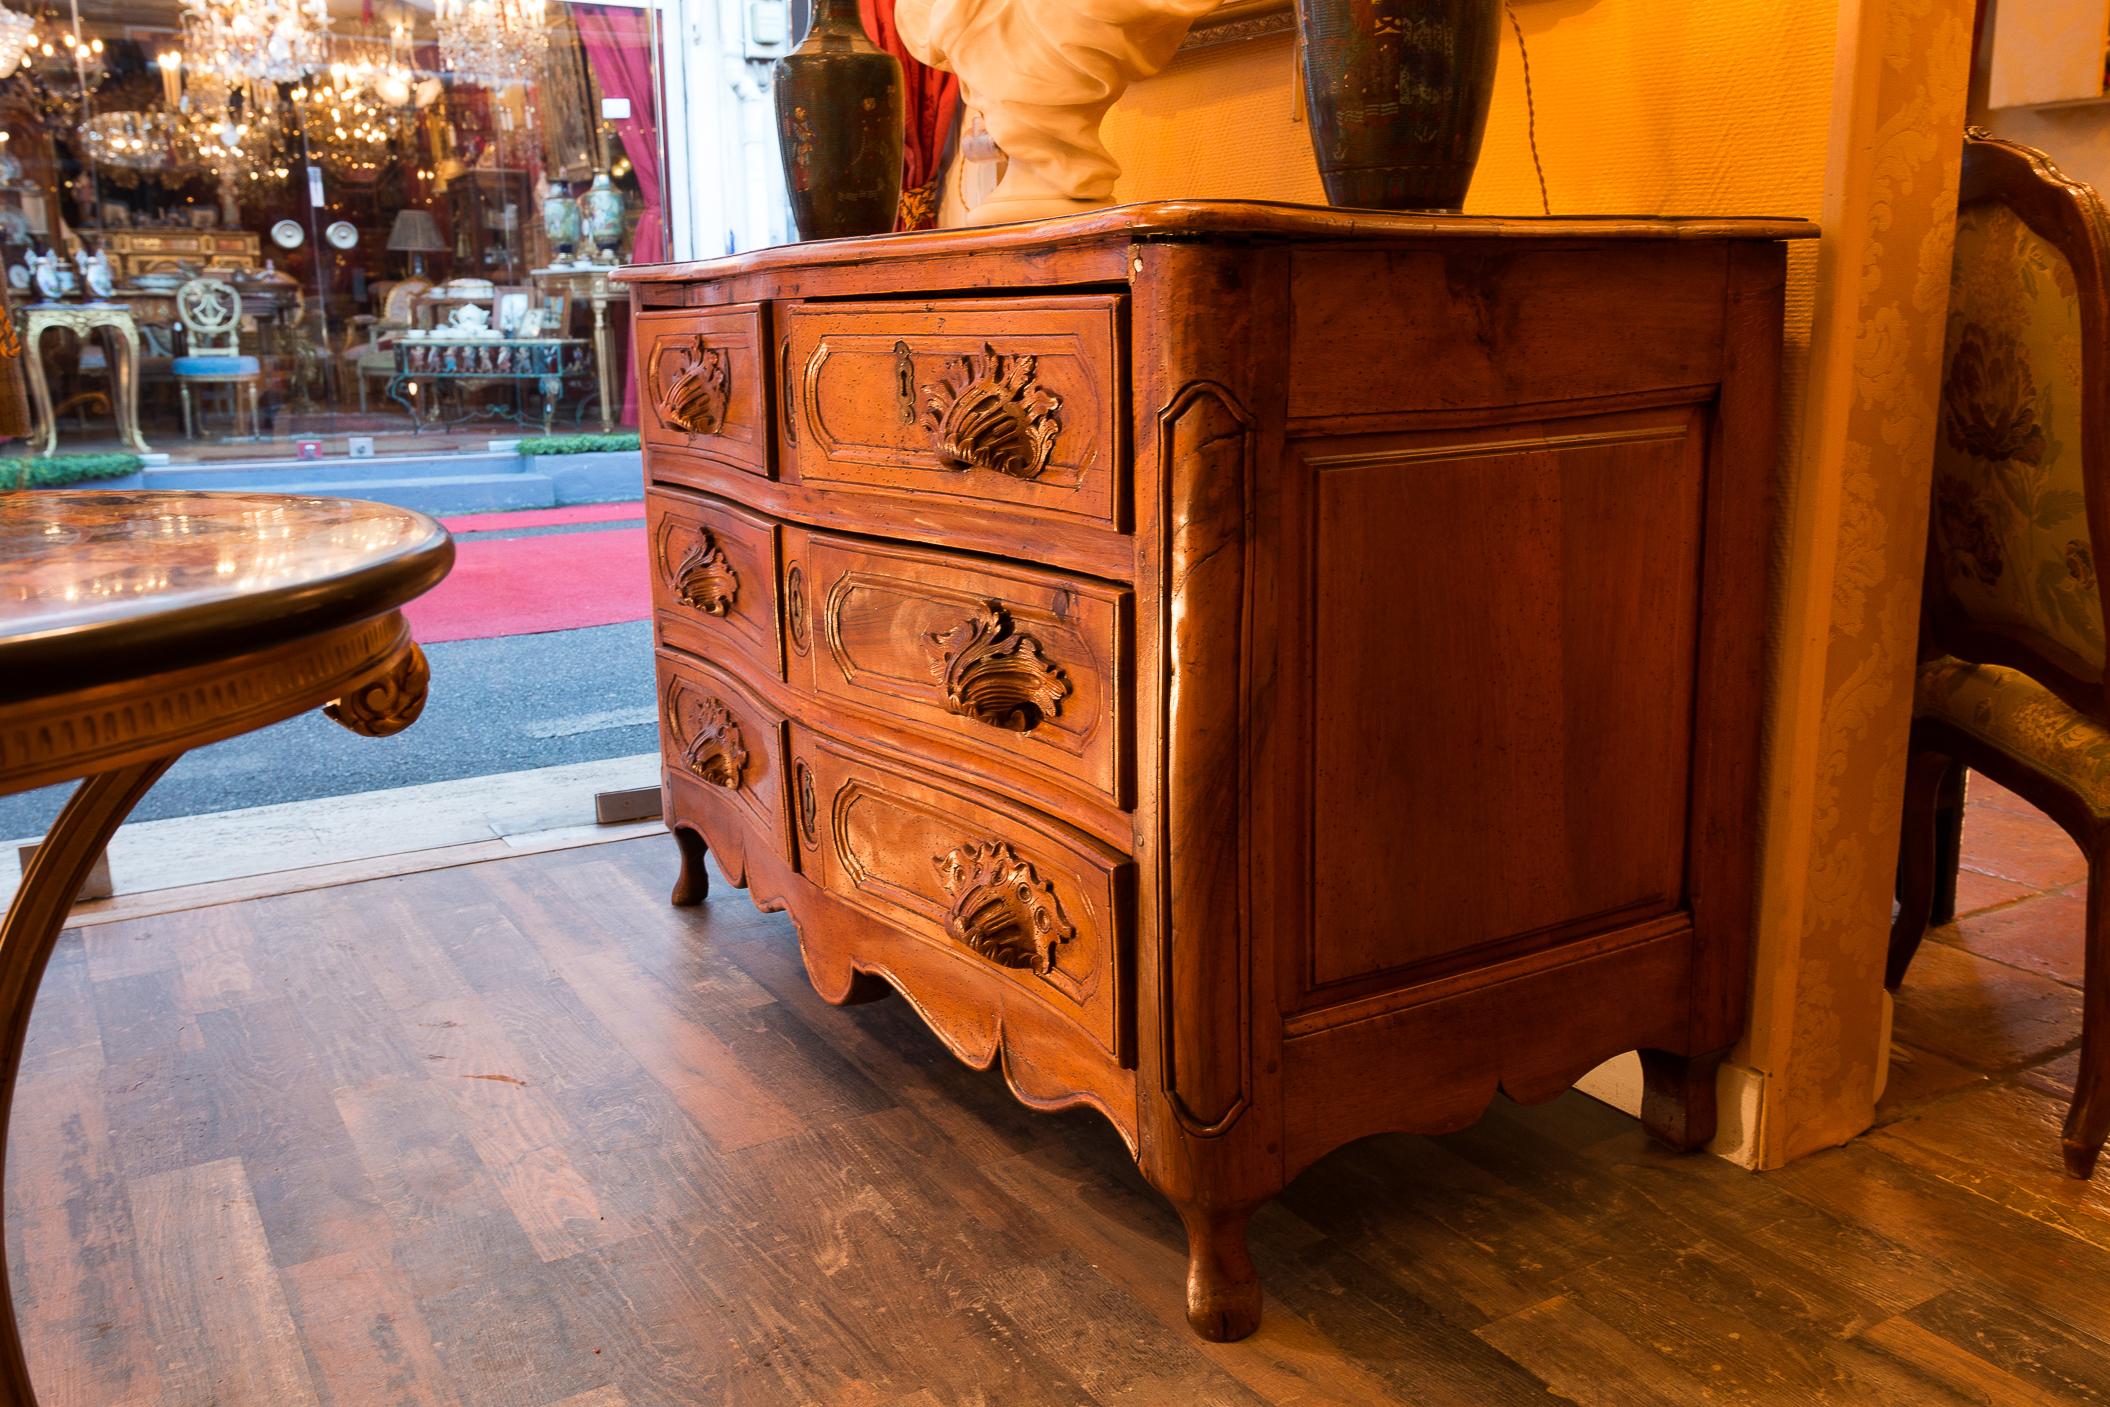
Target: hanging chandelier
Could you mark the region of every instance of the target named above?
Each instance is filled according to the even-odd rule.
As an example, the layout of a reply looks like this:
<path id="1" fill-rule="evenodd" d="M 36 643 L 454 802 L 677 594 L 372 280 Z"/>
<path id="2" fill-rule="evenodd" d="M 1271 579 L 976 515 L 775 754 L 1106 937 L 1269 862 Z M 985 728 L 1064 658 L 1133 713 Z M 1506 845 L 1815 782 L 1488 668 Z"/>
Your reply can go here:
<path id="1" fill-rule="evenodd" d="M 193 65 L 212 70 L 234 83 L 294 82 L 322 67 L 327 60 L 330 20 L 325 0 L 182 0 L 185 47 Z"/>
<path id="2" fill-rule="evenodd" d="M 398 137 L 403 129 L 402 109 L 383 101 L 350 73 L 334 69 L 311 84 L 297 86 L 289 92 L 300 131 L 305 134 L 309 149 L 324 167 L 343 179 L 362 185 L 377 181 L 394 158 Z"/>
<path id="3" fill-rule="evenodd" d="M 90 164 L 107 171 L 134 173 L 166 169 L 175 164 L 174 138 L 175 124 L 167 113 L 156 110 L 125 110 L 98 113 L 82 121 L 76 130 L 81 153 Z"/>
<path id="4" fill-rule="evenodd" d="M 16 71 L 27 96 L 45 120 L 61 127 L 71 127 L 85 112 L 88 100 L 110 76 L 102 39 L 83 36 L 75 23 L 61 18 L 48 6 L 37 15 L 28 41 L 16 63 Z"/>
<path id="5" fill-rule="evenodd" d="M 28 61 L 29 52 L 36 39 L 36 20 L 31 16 L 0 7 L 0 76 L 8 75 Z"/>
<path id="6" fill-rule="evenodd" d="M 523 82 L 538 73 L 548 48 L 546 0 L 437 0 L 436 17 L 441 67 L 458 78 L 493 88 Z"/>

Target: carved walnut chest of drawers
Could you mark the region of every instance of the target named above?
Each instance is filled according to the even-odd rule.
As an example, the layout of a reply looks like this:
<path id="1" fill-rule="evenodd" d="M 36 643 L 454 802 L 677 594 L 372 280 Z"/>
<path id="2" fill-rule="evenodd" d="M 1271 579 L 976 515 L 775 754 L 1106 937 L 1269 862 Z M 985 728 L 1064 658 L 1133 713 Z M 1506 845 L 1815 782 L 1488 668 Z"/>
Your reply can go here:
<path id="1" fill-rule="evenodd" d="M 900 991 L 963 1060 L 1001 1070 L 1026 1103 L 1103 1112 L 1189 1229 L 1189 1318 L 1214 1339 L 1250 1333 L 1261 1307 L 1244 1231 L 1251 1211 L 1321 1154 L 1374 1131 L 1458 1129 L 1497 1094 L 1542 1101 L 1614 1053 L 1642 1050 L 1650 1131 L 1682 1148 L 1711 1137 L 1715 1065 L 1741 1032 L 1752 894 L 1758 713 L 1785 239 L 1813 232 L 1800 222 L 1411 218 L 1248 203 L 1134 206 L 1045 224 L 831 242 L 630 272 L 647 473 L 666 815 L 683 854 L 676 904 L 704 896 L 704 849 L 765 908 L 790 910 L 815 987 L 839 1003 Z"/>

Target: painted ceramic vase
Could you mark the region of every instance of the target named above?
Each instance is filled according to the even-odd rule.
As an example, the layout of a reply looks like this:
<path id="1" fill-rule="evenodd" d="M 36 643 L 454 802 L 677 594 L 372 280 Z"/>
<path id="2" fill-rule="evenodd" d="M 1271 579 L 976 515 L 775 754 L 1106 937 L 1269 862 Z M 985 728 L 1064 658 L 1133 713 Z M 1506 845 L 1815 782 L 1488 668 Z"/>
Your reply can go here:
<path id="1" fill-rule="evenodd" d="M 619 249 L 624 232 L 624 201 L 621 193 L 614 188 L 607 172 L 597 172 L 589 188 L 577 201 L 585 232 L 599 249 L 610 256 Z"/>
<path id="2" fill-rule="evenodd" d="M 775 64 L 774 95 L 789 201 L 799 237 L 808 240 L 888 232 L 895 226 L 903 175 L 904 115 L 903 71 L 899 60 L 873 43 L 865 32 L 855 0 L 816 0 L 814 20 L 802 43 Z"/>
<path id="3" fill-rule="evenodd" d="M 574 251 L 582 238 L 583 230 L 582 216 L 577 202 L 566 187 L 555 183 L 543 201 L 543 216 L 545 231 L 553 247 L 560 253 L 568 254 Z"/>
<path id="4" fill-rule="evenodd" d="M 1296 0 L 1303 39 L 1313 146 L 1329 201 L 1338 207 L 1455 211 L 1462 205 L 1477 161 L 1493 88 L 1500 36 L 1501 0 Z"/>

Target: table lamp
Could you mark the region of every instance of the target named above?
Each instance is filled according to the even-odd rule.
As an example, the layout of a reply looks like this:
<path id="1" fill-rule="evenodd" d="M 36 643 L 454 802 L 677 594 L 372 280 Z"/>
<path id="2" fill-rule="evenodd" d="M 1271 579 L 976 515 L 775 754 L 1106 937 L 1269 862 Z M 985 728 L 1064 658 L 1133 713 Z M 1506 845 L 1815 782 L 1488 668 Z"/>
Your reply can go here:
<path id="1" fill-rule="evenodd" d="M 429 252 L 442 252 L 447 248 L 433 215 L 428 210 L 405 208 L 397 213 L 386 247 L 393 252 L 405 252 L 411 255 L 411 276 L 421 278 L 425 277 L 424 255 Z"/>

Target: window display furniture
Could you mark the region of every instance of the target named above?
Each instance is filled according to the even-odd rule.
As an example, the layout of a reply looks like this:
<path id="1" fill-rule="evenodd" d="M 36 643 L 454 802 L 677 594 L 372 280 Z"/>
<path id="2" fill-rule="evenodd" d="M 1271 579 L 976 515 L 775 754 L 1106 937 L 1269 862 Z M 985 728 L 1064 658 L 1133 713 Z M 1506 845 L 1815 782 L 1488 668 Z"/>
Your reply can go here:
<path id="1" fill-rule="evenodd" d="M 258 233 L 236 229 L 176 230 L 84 229 L 76 233 L 92 238 L 109 259 L 113 275 L 121 281 L 144 273 L 193 271 L 202 268 L 258 270 L 262 265 L 261 242 Z"/>
<path id="2" fill-rule="evenodd" d="M 369 410 L 368 381 L 376 378 L 386 385 L 399 372 L 395 347 L 402 333 L 414 326 L 414 311 L 419 297 L 431 288 L 430 282 L 420 278 L 409 278 L 389 284 L 381 300 L 382 311 L 378 316 L 362 314 L 351 319 L 354 331 L 365 333 L 364 345 L 356 345 L 349 354 L 354 362 L 360 413 L 365 414 Z"/>
<path id="3" fill-rule="evenodd" d="M 609 278 L 611 270 L 605 267 L 586 269 L 557 266 L 533 271 L 530 278 L 541 293 L 546 307 L 561 308 L 567 317 L 574 299 L 584 299 L 592 309 L 592 343 L 601 433 L 613 431 L 623 398 L 616 381 L 620 369 L 608 317 L 608 306 L 624 296 Z"/>
<path id="4" fill-rule="evenodd" d="M 232 284 L 217 279 L 199 278 L 186 283 L 177 294 L 178 314 L 186 335 L 186 352 L 172 359 L 171 370 L 179 385 L 186 440 L 195 438 L 192 387 L 228 387 L 231 412 L 240 435 L 240 404 L 246 399 L 250 436 L 260 435 L 259 391 L 262 367 L 258 358 L 238 351 L 238 327 L 243 314 L 242 301 Z"/>
<path id="5" fill-rule="evenodd" d="M 2110 540 L 2110 215 L 2092 187 L 2065 177 L 2041 152 L 1972 133 L 1965 144 L 1952 275 L 1921 637 L 1901 840 L 1899 899 L 1886 979 L 1893 991 L 1903 982 L 1928 925 L 1940 864 L 1954 881 L 1957 852 L 1953 832 L 1936 860 L 1936 815 L 1966 766 L 2021 794 L 2068 831 L 2088 861 L 2082 1042 L 2074 1093 L 2062 1134 L 2063 1161 L 2073 1177 L 2089 1177 L 2110 1129 L 2110 658 L 2105 649 L 2105 602 L 2092 543 Z"/>
<path id="6" fill-rule="evenodd" d="M 539 403 L 540 432 L 548 435 L 568 383 L 584 381 L 589 369 L 586 343 L 579 339 L 552 337 L 488 339 L 439 334 L 399 339 L 394 346 L 396 370 L 384 393 L 412 415 L 414 434 L 429 426 L 465 424 L 494 414 L 487 394 L 494 389 L 511 396 L 510 420 L 523 429 L 532 423 L 527 399 L 532 392 Z M 441 404 L 450 391 L 457 407 L 450 417 Z"/>
<path id="7" fill-rule="evenodd" d="M 631 287 L 647 474 L 666 817 L 683 853 L 675 903 L 704 897 L 704 849 L 765 908 L 789 908 L 814 986 L 836 1003 L 901 991 L 961 1059 L 1002 1072 L 1027 1104 L 1102 1112 L 1189 1231 L 1188 1317 L 1207 1338 L 1250 1334 L 1262 1300 L 1244 1234 L 1252 1210 L 1327 1151 L 1369 1133 L 1459 1129 L 1497 1095 L 1544 1101 L 1615 1053 L 1642 1051 L 1648 1130 L 1680 1149 L 1713 1136 L 1716 1065 L 1742 1031 L 1753 889 L 1761 674 L 1786 239 L 1815 234 L 1803 221 L 1473 218 L 1187 201 L 1122 208 L 1037 224 L 833 241 L 615 275 Z"/>
<path id="8" fill-rule="evenodd" d="M 63 329 L 86 341 L 92 333 L 101 339 L 111 379 L 111 398 L 119 440 L 129 449 L 143 453 L 149 450 L 139 429 L 139 388 L 140 334 L 130 311 L 124 307 L 81 304 L 30 304 L 15 312 L 24 351 L 24 365 L 35 425 L 33 441 L 37 454 L 50 455 L 57 451 L 57 421 L 44 356 L 43 338 L 47 332 Z"/>
<path id="9" fill-rule="evenodd" d="M 238 494 L 37 492 L 0 495 L 0 795 L 84 778 L 30 862 L 0 930 L 0 1145 L 38 983 L 77 893 L 121 821 L 182 752 L 321 707 L 335 720 L 363 736 L 390 736 L 416 721 L 425 700 L 428 670 L 398 608 L 443 578 L 454 556 L 447 533 L 421 514 L 375 504 Z M 35 1403 L 5 1276 L 0 1276 L 0 1403 L 28 1407 Z"/>

